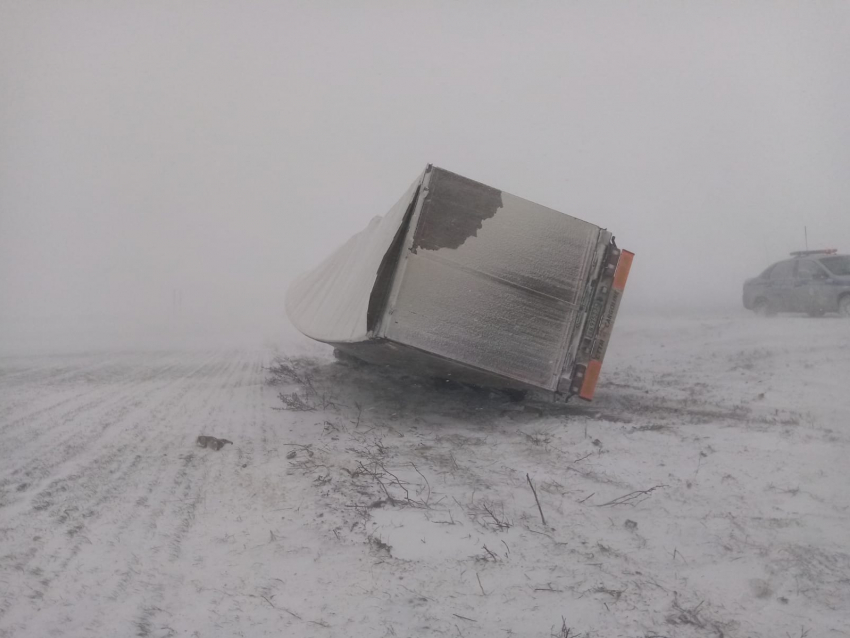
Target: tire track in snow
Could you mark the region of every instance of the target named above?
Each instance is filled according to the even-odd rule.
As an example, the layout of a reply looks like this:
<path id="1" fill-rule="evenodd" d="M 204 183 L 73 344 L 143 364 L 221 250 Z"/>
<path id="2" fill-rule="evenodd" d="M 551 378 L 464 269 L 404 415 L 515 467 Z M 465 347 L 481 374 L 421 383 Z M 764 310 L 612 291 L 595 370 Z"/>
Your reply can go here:
<path id="1" fill-rule="evenodd" d="M 218 354 L 194 372 L 186 369 L 171 387 L 146 394 L 139 409 L 128 412 L 106 434 L 88 442 L 89 451 L 70 461 L 64 480 L 53 474 L 57 499 L 50 507 L 30 513 L 36 523 L 14 531 L 10 546 L 16 558 L 0 557 L 0 566 L 13 563 L 19 589 L 32 592 L 33 599 L 18 597 L 9 614 L 0 606 L 0 635 L 44 634 L 43 629 L 89 635 L 158 634 L 167 622 L 172 593 L 188 586 L 182 579 L 206 553 L 196 539 L 205 537 L 205 531 L 195 532 L 196 519 L 202 517 L 207 490 L 240 481 L 241 466 L 253 457 L 255 444 L 268 439 L 269 424 L 276 413 L 271 413 L 262 353 Z M 235 445 L 218 452 L 194 448 L 194 437 L 203 432 L 234 440 Z M 69 605 L 89 612 L 67 614 L 75 620 L 70 626 L 61 616 L 60 595 Z M 124 402 L 134 402 L 133 391 L 124 391 Z M 189 538 L 193 539 L 189 551 L 183 547 Z M 23 514 L 22 505 L 13 509 Z"/>
<path id="2" fill-rule="evenodd" d="M 59 360 L 74 360 L 84 358 L 94 359 L 90 364 L 71 363 L 59 368 L 55 362 L 50 362 L 21 370 L 4 373 L 0 371 L 0 383 L 7 385 L 7 382 L 17 379 L 23 379 L 22 385 L 31 383 L 32 379 L 27 379 L 27 375 L 35 376 L 36 381 L 40 378 L 45 378 L 44 372 L 48 371 L 52 377 L 59 376 L 69 372 L 75 373 L 79 371 L 106 365 L 121 358 L 116 356 L 106 361 L 103 360 L 103 355 L 97 354 L 81 354 L 52 357 Z M 7 361 L 17 357 L 4 357 Z"/>
<path id="3" fill-rule="evenodd" d="M 19 426 L 32 429 L 32 419 L 46 415 L 55 410 L 63 408 L 69 403 L 76 402 L 92 395 L 106 394 L 108 396 L 114 396 L 116 392 L 122 391 L 122 386 L 135 383 L 140 379 L 147 380 L 177 367 L 181 360 L 171 354 L 170 358 L 174 359 L 174 364 L 163 367 L 155 361 L 144 365 L 134 365 L 132 375 L 125 380 L 114 384 L 108 380 L 98 383 L 91 389 L 76 392 L 72 395 L 50 405 L 37 407 L 31 412 L 11 418 L 7 422 L 4 418 L 4 423 L 0 428 L 0 436 L 8 435 L 9 431 Z M 40 381 L 37 396 L 49 392 L 50 388 L 45 389 L 41 386 L 48 385 Z M 95 402 L 82 402 L 80 407 L 93 405 Z M 85 387 L 92 383 L 79 383 L 79 387 Z"/>
<path id="4" fill-rule="evenodd" d="M 140 573 L 151 572 L 151 563 L 159 568 L 164 560 L 157 556 L 166 549 L 173 554 L 180 544 L 180 537 L 191 525 L 191 510 L 197 503 L 203 481 L 196 480 L 200 465 L 194 453 L 189 451 L 177 465 L 171 450 L 178 449 L 192 450 L 197 431 L 171 427 L 174 420 L 184 421 L 183 414 L 190 411 L 192 418 L 185 423 L 193 428 L 209 420 L 222 401 L 222 392 L 239 368 L 239 361 L 229 357 L 197 372 L 197 380 L 167 401 L 160 401 L 154 408 L 161 416 L 152 420 L 144 435 L 134 446 L 136 454 L 122 473 L 108 476 L 105 481 L 115 486 L 90 505 L 91 510 L 105 513 L 84 524 L 110 530 L 109 534 L 95 541 L 101 546 L 105 543 L 109 546 L 108 554 L 117 553 L 124 560 L 119 562 L 126 567 L 109 577 L 97 571 L 84 577 L 84 581 L 93 581 L 91 588 L 110 592 L 113 600 L 122 600 L 127 605 L 124 592 L 134 590 Z M 61 570 L 79 570 L 81 566 L 98 562 L 93 555 L 99 553 L 82 534 L 60 566 Z M 146 499 L 160 502 L 160 506 L 152 511 L 145 507 Z M 176 521 L 176 530 L 166 530 L 160 521 L 163 517 L 167 526 Z M 102 608 L 106 603 L 100 594 L 94 596 Z M 148 580 L 157 580 L 161 575 L 150 573 Z M 129 553 L 123 549 L 126 545 L 137 549 Z M 134 480 L 131 486 L 126 475 L 129 471 Z M 102 621 L 95 619 L 90 630 Z M 169 458 L 164 457 L 163 450 L 169 450 Z M 143 598 L 150 602 L 150 591 Z M 127 536 L 133 541 L 127 544 Z"/>
<path id="5" fill-rule="evenodd" d="M 194 453 L 166 456 L 161 449 L 192 449 L 195 432 L 181 432 L 164 441 L 167 431 L 158 430 L 149 440 L 145 454 L 156 459 L 156 465 L 151 464 L 145 467 L 144 480 L 136 483 L 144 485 L 140 497 L 135 494 L 124 500 L 132 503 L 129 512 L 122 512 L 103 523 L 104 527 L 114 528 L 109 541 L 110 547 L 126 558 L 126 564 L 110 578 L 100 583 L 98 588 L 110 592 L 105 600 L 130 604 L 134 602 L 128 599 L 135 591 L 140 576 L 149 581 L 155 581 L 160 575 L 151 573 L 152 569 L 161 567 L 154 559 L 161 549 L 160 538 L 162 531 L 158 522 L 167 512 L 169 504 L 183 501 L 174 495 L 175 485 L 179 485 L 188 474 L 186 467 L 196 462 Z M 159 425 L 165 426 L 164 421 L 173 413 L 186 406 L 182 403 L 172 406 L 171 412 L 163 410 Z M 102 629 L 103 611 L 93 620 L 91 629 Z M 223 363 L 206 377 L 216 377 L 228 371 Z M 215 387 L 208 390 L 204 403 L 208 403 L 219 394 Z M 141 634 L 148 623 L 141 620 L 136 625 L 137 632 Z M 123 631 L 128 631 L 129 617 L 123 619 Z M 150 502 L 158 502 L 161 506 L 150 510 Z M 123 546 L 136 548 L 129 556 Z M 79 562 L 86 563 L 85 557 L 80 557 Z M 150 596 L 146 595 L 141 600 L 149 600 Z M 135 601 L 136 607 L 142 602 Z M 133 615 L 141 617 L 140 612 Z"/>
<path id="6" fill-rule="evenodd" d="M 51 488 L 64 497 L 63 501 L 33 512 L 30 516 L 38 515 L 38 534 L 26 533 L 27 540 L 32 537 L 33 545 L 16 555 L 28 558 L 22 562 L 18 561 L 14 568 L 24 571 L 31 559 L 37 556 L 49 555 L 52 563 L 59 559 L 60 571 L 66 567 L 83 545 L 93 542 L 80 532 L 86 527 L 97 524 L 100 513 L 98 508 L 127 488 L 127 476 L 142 466 L 143 455 L 136 454 L 127 460 L 127 450 L 138 434 L 139 426 L 148 420 L 137 418 L 128 430 L 129 441 L 115 447 L 95 450 L 98 454 L 90 463 L 64 479 L 58 478 L 51 482 Z M 216 361 L 216 355 L 205 357 L 205 362 L 179 378 L 170 382 L 172 392 L 159 399 L 159 404 L 174 405 L 208 378 L 226 367 L 226 362 Z M 57 525 L 66 525 L 65 534 L 74 540 L 70 543 L 60 533 L 57 541 L 54 529 Z M 31 571 L 37 576 L 46 570 L 36 565 Z M 56 542 L 46 547 L 45 535 Z M 147 401 L 152 402 L 154 398 L 149 393 Z M 133 399 L 128 395 L 125 400 Z"/>
<path id="7" fill-rule="evenodd" d="M 107 360 L 97 359 L 88 365 L 76 367 L 71 366 L 60 373 L 50 373 L 50 365 L 43 368 L 47 373 L 22 379 L 13 379 L 0 377 L 0 405 L 4 406 L 0 413 L 0 423 L 17 424 L 43 412 L 44 406 L 37 408 L 34 414 L 15 414 L 18 409 L 32 403 L 47 392 L 55 390 L 56 386 L 63 387 L 70 396 L 47 408 L 61 407 L 71 400 L 78 399 L 98 391 L 97 387 L 85 392 L 79 392 L 80 379 L 88 385 L 95 381 L 100 386 L 121 370 L 113 371 L 113 375 L 104 375 L 112 368 L 127 358 L 118 356 Z M 92 374 L 101 371 L 99 376 L 106 376 L 106 380 L 92 379 Z M 165 354 L 147 354 L 145 358 L 162 358 Z M 0 433 L 10 426 L 6 425 L 0 428 Z"/>
<path id="8" fill-rule="evenodd" d="M 16 490 L 23 491 L 44 478 L 49 477 L 56 466 L 67 461 L 79 451 L 86 448 L 91 441 L 100 437 L 111 424 L 117 422 L 131 410 L 141 404 L 141 400 L 131 398 L 140 387 L 162 374 L 155 370 L 139 371 L 116 388 L 103 389 L 105 396 L 71 409 L 52 421 L 47 427 L 31 426 L 28 439 L 4 438 L 0 460 L 4 462 L 6 475 L 0 482 L 0 490 L 8 489 L 11 485 L 17 483 Z M 148 396 L 171 387 L 176 379 L 169 379 L 147 391 Z M 163 368 L 163 372 L 176 368 L 180 364 L 174 363 Z M 13 450 L 16 463 L 12 464 L 7 458 Z M 81 424 L 90 428 L 82 430 L 77 429 Z M 46 446 L 44 440 L 52 438 Z M 0 504 L 4 500 L 0 491 Z"/>
<path id="9" fill-rule="evenodd" d="M 103 411 L 125 404 L 125 397 L 144 384 L 152 381 L 176 368 L 180 363 L 175 359 L 172 364 L 157 368 L 134 366 L 126 380 L 100 385 L 94 389 L 35 411 L 6 425 L 0 433 L 0 457 L 7 481 L 0 481 L 0 489 L 12 478 L 20 474 L 20 469 L 33 460 L 43 458 L 46 446 L 52 453 L 54 448 L 67 442 L 54 440 L 58 431 L 60 435 L 64 429 L 68 433 L 79 434 L 78 427 L 95 423 L 93 417 L 99 417 Z M 57 414 L 55 410 L 63 406 L 67 409 Z M 50 445 L 45 446 L 44 439 L 51 439 Z M 88 415 L 87 419 L 79 418 L 84 414 Z M 13 453 L 14 464 L 9 457 Z M 18 433 L 12 432 L 17 425 Z M 165 387 L 169 381 L 158 387 Z"/>
<path id="10" fill-rule="evenodd" d="M 145 539 L 148 543 L 155 542 L 151 549 L 151 556 L 158 565 L 154 570 L 159 571 L 163 564 L 181 563 L 184 540 L 194 525 L 198 508 L 204 499 L 211 469 L 215 466 L 221 467 L 226 461 L 226 453 L 207 450 L 196 450 L 179 456 L 181 462 L 167 489 L 164 483 L 157 500 L 161 503 L 149 516 L 148 521 L 151 526 Z M 197 412 L 205 432 L 215 435 L 234 438 L 237 446 L 240 438 L 230 430 L 224 430 L 220 427 L 222 406 L 232 406 L 233 389 L 240 385 L 239 370 L 242 366 L 237 359 L 223 375 L 223 382 L 203 403 L 204 409 Z M 138 635 L 150 631 L 155 622 L 165 622 L 168 612 L 162 609 L 168 607 L 169 600 L 164 586 L 136 601 L 136 611 L 132 616 Z M 194 436 L 198 430 L 192 430 L 184 447 L 194 446 Z M 179 570 L 171 580 L 175 586 L 179 586 L 183 570 Z M 124 577 L 122 587 L 131 588 L 135 579 Z M 156 579 L 157 573 L 146 577 L 151 580 Z"/>
<path id="11" fill-rule="evenodd" d="M 208 532 L 202 528 L 194 533 L 196 518 L 206 516 L 207 491 L 212 488 L 213 511 L 220 511 L 220 502 L 227 499 L 232 492 L 232 486 L 238 484 L 242 470 L 239 453 L 225 454 L 203 450 L 192 457 L 192 461 L 181 468 L 179 490 L 174 501 L 183 505 L 173 506 L 167 520 L 180 520 L 170 533 L 167 557 L 168 563 L 179 564 L 191 560 L 191 568 L 181 569 L 179 573 L 203 569 L 207 554 Z M 253 440 L 258 432 L 253 418 L 245 418 L 249 405 L 251 414 L 263 398 L 255 392 L 261 388 L 264 378 L 261 354 L 251 353 L 248 360 L 236 367 L 222 386 L 222 399 L 210 411 L 210 434 L 234 439 L 234 450 L 240 451 L 244 448 L 253 448 Z M 179 587 L 187 585 L 180 579 L 174 579 L 175 594 L 170 596 L 164 592 L 145 600 L 138 610 L 136 627 L 140 634 L 156 626 L 163 626 L 173 617 L 179 615 L 182 609 L 179 599 Z M 184 545 L 192 537 L 187 554 Z"/>
<path id="12" fill-rule="evenodd" d="M 178 502 L 191 503 L 188 507 L 173 507 L 171 513 L 179 517 L 179 522 L 170 536 L 169 557 L 172 562 L 180 557 L 181 543 L 191 525 L 193 514 L 203 490 L 210 465 L 199 459 L 215 458 L 217 465 L 225 462 L 226 456 L 219 453 L 214 457 L 210 456 L 211 452 L 207 450 L 200 450 L 185 455 L 189 460 L 182 465 L 175 479 L 174 489 L 183 489 Z M 204 431 L 227 438 L 231 437 L 238 439 L 233 433 L 217 431 L 221 429 L 215 426 L 217 420 L 215 412 L 221 410 L 222 405 L 232 405 L 233 389 L 238 384 L 241 361 L 237 360 L 230 366 L 218 392 L 214 393 L 216 401 L 207 401 L 205 407 L 209 406 L 204 419 L 205 426 Z M 201 472 L 201 477 L 193 476 L 189 473 L 190 468 Z M 189 444 L 195 443 L 190 439 Z M 228 452 L 233 451 L 227 447 Z"/>

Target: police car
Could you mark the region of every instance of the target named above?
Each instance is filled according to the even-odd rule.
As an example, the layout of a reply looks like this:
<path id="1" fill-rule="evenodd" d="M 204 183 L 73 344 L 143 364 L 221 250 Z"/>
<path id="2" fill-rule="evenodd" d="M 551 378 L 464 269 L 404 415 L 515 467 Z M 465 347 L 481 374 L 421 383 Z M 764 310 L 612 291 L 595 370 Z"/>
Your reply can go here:
<path id="1" fill-rule="evenodd" d="M 791 253 L 792 258 L 773 264 L 757 277 L 747 280 L 743 289 L 743 306 L 761 316 L 772 316 L 779 312 L 803 312 L 813 316 L 821 316 L 828 312 L 836 312 L 850 319 L 850 255 L 839 255 L 835 249 L 802 251 Z"/>

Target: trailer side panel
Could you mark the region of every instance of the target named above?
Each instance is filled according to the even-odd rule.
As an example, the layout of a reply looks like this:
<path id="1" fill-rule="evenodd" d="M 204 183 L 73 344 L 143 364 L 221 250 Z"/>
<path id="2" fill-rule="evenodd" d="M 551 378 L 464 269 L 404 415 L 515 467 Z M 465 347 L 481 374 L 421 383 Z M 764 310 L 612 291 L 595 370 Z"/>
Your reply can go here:
<path id="1" fill-rule="evenodd" d="M 435 167 L 420 194 L 421 209 L 412 223 L 410 249 L 402 254 L 401 279 L 384 322 L 383 337 L 536 387 L 556 390 L 568 340 L 573 331 L 600 231 L 597 226 L 483 185 Z"/>

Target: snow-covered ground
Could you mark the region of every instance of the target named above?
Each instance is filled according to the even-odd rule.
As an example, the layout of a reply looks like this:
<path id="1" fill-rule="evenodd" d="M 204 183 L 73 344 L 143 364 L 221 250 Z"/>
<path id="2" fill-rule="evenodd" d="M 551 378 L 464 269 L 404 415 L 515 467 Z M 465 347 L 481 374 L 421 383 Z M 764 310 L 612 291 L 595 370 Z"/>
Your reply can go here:
<path id="1" fill-rule="evenodd" d="M 382 370 L 345 366 L 319 346 L 294 349 L 100 354 L 0 358 L 0 636 L 374 636 L 803 637 L 850 636 L 850 321 L 785 317 L 765 321 L 733 313 L 725 318 L 620 317 L 594 404 L 511 403 L 500 395 L 443 387 Z M 200 433 L 233 440 L 220 451 L 195 447 Z"/>

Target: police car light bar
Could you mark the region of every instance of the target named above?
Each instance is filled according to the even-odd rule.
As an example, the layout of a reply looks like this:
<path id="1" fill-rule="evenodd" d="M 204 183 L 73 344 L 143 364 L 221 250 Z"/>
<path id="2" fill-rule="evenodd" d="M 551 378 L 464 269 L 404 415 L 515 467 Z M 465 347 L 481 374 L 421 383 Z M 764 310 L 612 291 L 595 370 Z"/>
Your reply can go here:
<path id="1" fill-rule="evenodd" d="M 812 255 L 823 254 L 830 255 L 837 254 L 838 250 L 833 248 L 829 249 L 813 250 L 800 251 L 790 252 L 791 256 L 800 257 Z"/>

